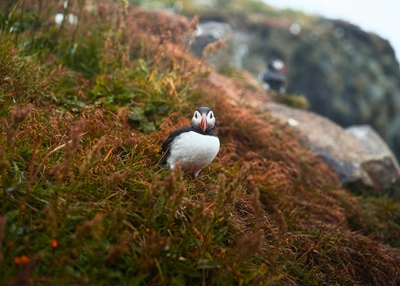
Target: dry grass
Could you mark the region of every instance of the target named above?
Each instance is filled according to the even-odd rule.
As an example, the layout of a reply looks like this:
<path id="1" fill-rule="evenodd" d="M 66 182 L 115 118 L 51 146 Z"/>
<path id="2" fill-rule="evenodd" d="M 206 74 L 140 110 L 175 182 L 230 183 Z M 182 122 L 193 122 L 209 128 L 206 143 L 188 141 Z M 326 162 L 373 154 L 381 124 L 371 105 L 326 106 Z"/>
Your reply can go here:
<path id="1" fill-rule="evenodd" d="M 16 36 L 10 35 L 9 49 L 0 59 L 7 64 L 0 82 L 21 73 L 19 80 L 38 87 L 26 93 L 8 96 L 10 90 L 19 88 L 14 83 L 1 91 L 3 126 L 0 135 L 0 269 L 0 283 L 6 285 L 73 285 L 78 284 L 107 285 L 396 285 L 400 283 L 399 222 L 399 203 L 390 199 L 357 197 L 342 188 L 331 170 L 300 143 L 295 132 L 268 115 L 240 105 L 233 95 L 240 94 L 240 98 L 251 98 L 254 91 L 248 84 L 235 84 L 221 77 L 207 76 L 209 70 L 187 53 L 187 46 L 181 34 L 190 33 L 192 24 L 183 18 L 159 12 L 128 8 L 105 1 L 98 1 L 95 12 L 87 12 L 81 2 L 74 3 L 67 12 L 81 12 L 79 26 L 65 25 L 50 33 L 52 37 L 73 39 L 52 47 L 19 49 L 11 46 Z M 172 130 L 188 124 L 193 110 L 202 105 L 210 105 L 217 117 L 217 130 L 222 146 L 216 160 L 194 180 L 180 170 L 168 171 L 158 168 L 160 144 Z M 44 29 L 20 31 L 16 42 L 37 36 L 40 41 L 49 36 Z M 68 47 L 74 46 L 74 41 L 79 44 L 74 56 L 66 60 Z M 26 53 L 31 53 L 32 65 L 19 65 L 26 60 Z M 44 72 L 40 77 L 25 77 L 39 70 Z M 34 104 L 28 107 L 21 107 L 30 101 Z M 99 60 L 98 65 L 92 63 L 93 58 Z"/>

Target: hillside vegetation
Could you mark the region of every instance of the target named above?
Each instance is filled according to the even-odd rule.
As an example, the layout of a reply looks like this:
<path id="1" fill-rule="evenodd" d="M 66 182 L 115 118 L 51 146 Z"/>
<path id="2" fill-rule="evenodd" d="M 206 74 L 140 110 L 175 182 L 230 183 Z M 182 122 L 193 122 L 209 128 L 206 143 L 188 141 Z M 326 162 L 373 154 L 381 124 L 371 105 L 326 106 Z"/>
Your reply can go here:
<path id="1" fill-rule="evenodd" d="M 0 285 L 11 285 L 398 285 L 400 281 L 400 203 L 389 198 L 355 195 L 340 186 L 333 171 L 300 143 L 296 133 L 269 115 L 248 107 L 233 94 L 249 100 L 259 93 L 253 85 L 222 77 L 188 53 L 188 43 L 197 23 L 196 17 L 189 19 L 169 13 L 152 11 L 131 7 L 124 1 L 70 1 L 68 6 L 56 5 L 50 0 L 1 1 L 0 8 L 0 116 L 2 120 L 0 137 Z M 200 106 L 209 106 L 215 112 L 221 149 L 216 159 L 193 180 L 179 169 L 171 171 L 158 167 L 160 145 L 170 132 L 189 123 L 194 110 Z M 57 12 L 64 14 L 64 21 L 55 24 L 54 17 Z M 215 45 L 207 51 L 217 52 Z"/>

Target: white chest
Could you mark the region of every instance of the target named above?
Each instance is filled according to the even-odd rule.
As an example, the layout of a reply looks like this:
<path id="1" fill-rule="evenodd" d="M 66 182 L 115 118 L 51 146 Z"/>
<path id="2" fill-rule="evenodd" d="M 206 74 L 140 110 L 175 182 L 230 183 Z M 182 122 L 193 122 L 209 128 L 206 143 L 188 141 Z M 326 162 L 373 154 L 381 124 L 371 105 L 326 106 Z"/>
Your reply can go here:
<path id="1" fill-rule="evenodd" d="M 196 175 L 197 175 L 200 170 L 212 162 L 218 152 L 220 147 L 220 143 L 218 138 L 214 136 L 203 135 L 192 131 L 180 134 L 173 142 L 170 147 L 170 155 L 167 162 L 170 168 L 174 168 L 176 163 L 180 162 L 182 168 L 191 172 Z"/>

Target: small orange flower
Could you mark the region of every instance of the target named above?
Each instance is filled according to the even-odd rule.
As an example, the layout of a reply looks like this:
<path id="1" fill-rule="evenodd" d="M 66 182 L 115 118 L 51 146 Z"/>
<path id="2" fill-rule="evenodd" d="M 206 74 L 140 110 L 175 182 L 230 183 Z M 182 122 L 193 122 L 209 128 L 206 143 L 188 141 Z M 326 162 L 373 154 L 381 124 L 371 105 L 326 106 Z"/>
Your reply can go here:
<path id="1" fill-rule="evenodd" d="M 27 256 L 23 255 L 22 257 L 21 255 L 21 264 L 28 264 L 30 260 Z"/>
<path id="2" fill-rule="evenodd" d="M 21 259 L 19 257 L 15 257 L 14 261 L 16 265 L 20 265 L 21 263 Z"/>
<path id="3" fill-rule="evenodd" d="M 51 245 L 53 248 L 57 248 L 58 246 L 58 241 L 56 239 L 52 239 L 51 241 Z"/>

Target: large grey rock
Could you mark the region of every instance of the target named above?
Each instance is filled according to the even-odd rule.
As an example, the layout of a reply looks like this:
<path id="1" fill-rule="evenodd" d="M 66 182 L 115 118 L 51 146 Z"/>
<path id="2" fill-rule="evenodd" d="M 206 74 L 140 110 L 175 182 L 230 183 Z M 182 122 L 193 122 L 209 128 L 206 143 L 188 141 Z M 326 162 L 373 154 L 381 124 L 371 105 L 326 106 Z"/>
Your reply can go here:
<path id="1" fill-rule="evenodd" d="M 386 144 L 372 128 L 368 126 L 358 126 L 349 128 L 346 130 L 330 120 L 312 112 L 292 108 L 280 104 L 272 103 L 268 103 L 261 106 L 262 110 L 269 111 L 275 117 L 291 125 L 300 132 L 301 137 L 311 150 L 323 158 L 337 173 L 341 182 L 345 184 L 350 183 L 360 183 L 367 187 L 373 188 L 375 191 L 380 193 L 390 188 L 399 178 L 399 167 L 396 158 Z"/>

